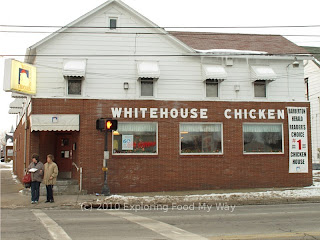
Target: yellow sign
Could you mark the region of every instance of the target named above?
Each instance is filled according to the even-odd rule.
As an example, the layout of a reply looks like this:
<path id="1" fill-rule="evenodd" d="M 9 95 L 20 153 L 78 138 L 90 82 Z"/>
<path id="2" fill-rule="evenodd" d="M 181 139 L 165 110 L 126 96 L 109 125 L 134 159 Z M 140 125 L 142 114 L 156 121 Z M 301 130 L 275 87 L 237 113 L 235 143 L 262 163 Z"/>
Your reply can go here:
<path id="1" fill-rule="evenodd" d="M 5 81 L 7 82 L 5 91 L 9 91 L 25 93 L 26 94 L 35 95 L 36 93 L 36 69 L 37 68 L 32 65 L 20 62 L 15 60 L 9 59 L 7 59 L 5 71 Z"/>

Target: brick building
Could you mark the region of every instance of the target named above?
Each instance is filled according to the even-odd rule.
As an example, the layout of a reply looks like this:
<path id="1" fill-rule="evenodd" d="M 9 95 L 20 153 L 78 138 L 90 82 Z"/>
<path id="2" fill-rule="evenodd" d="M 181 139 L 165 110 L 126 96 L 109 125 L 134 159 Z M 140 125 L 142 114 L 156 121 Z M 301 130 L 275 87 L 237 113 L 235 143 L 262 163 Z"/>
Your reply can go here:
<path id="1" fill-rule="evenodd" d="M 111 193 L 239 188 L 306 186 L 312 184 L 309 104 L 304 97 L 303 60 L 309 58 L 306 51 L 281 36 L 270 35 L 201 33 L 195 32 L 167 32 L 119 0 L 110 0 L 27 49 L 25 62 L 37 67 L 37 92 L 32 96 L 14 95 L 25 98 L 19 117 L 20 121 L 14 134 L 17 164 L 15 168 L 16 174 L 21 178 L 33 152 L 39 153 L 43 162 L 47 154 L 54 153 L 60 172 L 58 177 L 76 179 L 87 192 L 100 192 L 104 183 L 103 163 L 105 146 L 105 133 L 96 129 L 96 121 L 100 118 L 118 119 L 118 130 L 108 134 L 107 140 L 109 153 L 107 177 Z M 83 168 L 82 177 L 76 168 Z"/>

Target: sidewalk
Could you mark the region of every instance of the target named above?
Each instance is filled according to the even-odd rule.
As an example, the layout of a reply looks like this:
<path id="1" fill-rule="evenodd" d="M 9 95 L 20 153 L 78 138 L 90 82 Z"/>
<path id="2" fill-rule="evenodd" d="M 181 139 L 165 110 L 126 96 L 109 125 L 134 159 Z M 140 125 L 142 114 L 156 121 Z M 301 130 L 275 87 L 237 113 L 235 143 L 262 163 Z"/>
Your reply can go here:
<path id="1" fill-rule="evenodd" d="M 286 188 L 252 189 L 230 190 L 216 190 L 194 191 L 163 192 L 149 193 L 133 193 L 118 195 L 113 195 L 108 197 L 104 196 L 97 196 L 92 194 L 82 195 L 56 195 L 54 203 L 45 203 L 46 197 L 40 195 L 40 200 L 38 204 L 31 204 L 30 196 L 24 195 L 18 191 L 24 189 L 23 185 L 12 175 L 12 165 L 0 163 L 1 187 L 1 208 L 57 208 L 61 209 L 66 208 L 73 208 L 80 209 L 84 206 L 88 208 L 94 207 L 107 208 L 122 208 L 128 206 L 156 206 L 158 205 L 175 206 L 207 204 L 213 205 L 218 204 L 234 205 L 290 203 L 305 202 L 320 202 L 320 171 L 314 171 L 314 186 L 302 188 Z"/>

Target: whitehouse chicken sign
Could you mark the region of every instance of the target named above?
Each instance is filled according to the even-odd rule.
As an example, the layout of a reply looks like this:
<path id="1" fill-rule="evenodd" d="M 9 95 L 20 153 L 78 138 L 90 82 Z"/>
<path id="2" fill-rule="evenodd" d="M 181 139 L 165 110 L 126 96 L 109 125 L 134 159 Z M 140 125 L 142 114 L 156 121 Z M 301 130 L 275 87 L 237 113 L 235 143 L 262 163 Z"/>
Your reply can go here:
<path id="1" fill-rule="evenodd" d="M 31 95 L 35 95 L 36 93 L 36 67 L 32 66 L 32 65 L 20 62 L 16 60 L 10 59 L 6 59 L 5 63 L 4 78 L 4 91 L 9 92 L 17 92 Z"/>

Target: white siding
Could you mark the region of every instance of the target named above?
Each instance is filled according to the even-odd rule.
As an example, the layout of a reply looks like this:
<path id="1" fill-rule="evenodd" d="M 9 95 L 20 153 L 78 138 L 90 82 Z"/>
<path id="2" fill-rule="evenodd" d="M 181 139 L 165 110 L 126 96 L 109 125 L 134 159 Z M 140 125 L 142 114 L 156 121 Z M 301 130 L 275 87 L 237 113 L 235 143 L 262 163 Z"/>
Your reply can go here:
<path id="1" fill-rule="evenodd" d="M 309 86 L 309 97 L 311 112 L 311 130 L 312 152 L 312 161 L 315 163 L 320 163 L 320 158 L 318 157 L 318 153 L 320 153 L 319 148 L 320 151 L 320 114 L 319 110 L 320 106 L 319 104 L 320 98 L 320 68 L 313 61 L 309 60 L 308 63 L 305 68 L 305 77 L 308 78 Z"/>
<path id="2" fill-rule="evenodd" d="M 54 54 L 59 55 L 87 55 L 80 58 L 87 58 L 86 78 L 83 82 L 83 98 L 102 99 L 140 99 L 139 84 L 137 75 L 136 62 L 142 60 L 159 61 L 160 77 L 156 84 L 156 99 L 167 100 L 193 100 L 198 101 L 209 100 L 232 101 L 261 101 L 261 99 L 253 99 L 253 86 L 250 76 L 250 65 L 270 65 L 278 75 L 278 79 L 268 84 L 268 97 L 262 101 L 305 101 L 304 95 L 303 68 L 292 68 L 291 61 L 281 60 L 234 59 L 234 66 L 225 66 L 225 59 L 221 57 L 212 58 L 208 57 L 172 56 L 137 56 L 141 55 L 180 55 L 187 54 L 184 50 L 166 36 L 157 34 L 135 34 L 139 33 L 158 33 L 153 29 L 143 29 L 139 28 L 119 29 L 115 32 L 111 32 L 107 29 L 96 28 L 98 29 L 71 29 L 74 33 L 63 33 L 41 45 L 37 49 L 37 54 L 44 55 Z M 43 98 L 59 97 L 64 98 L 70 96 L 66 96 L 66 81 L 62 75 L 63 57 L 53 57 L 37 56 L 35 63 L 37 67 L 38 85 L 36 97 Z M 118 16 L 120 26 L 142 27 L 147 25 L 135 16 L 116 6 L 109 6 L 83 21 L 80 26 L 94 26 L 107 27 L 106 16 Z M 220 94 L 219 99 L 205 99 L 205 89 L 201 67 L 202 63 L 221 64 L 226 67 L 228 78 L 220 84 Z M 123 89 L 123 82 L 129 82 L 129 90 Z M 96 55 L 131 55 L 129 56 L 107 56 L 101 57 Z M 240 91 L 236 92 L 233 87 L 240 84 Z M 92 31 L 92 34 L 75 32 L 84 32 Z"/>

